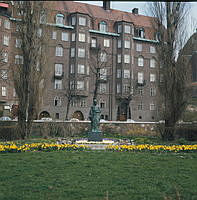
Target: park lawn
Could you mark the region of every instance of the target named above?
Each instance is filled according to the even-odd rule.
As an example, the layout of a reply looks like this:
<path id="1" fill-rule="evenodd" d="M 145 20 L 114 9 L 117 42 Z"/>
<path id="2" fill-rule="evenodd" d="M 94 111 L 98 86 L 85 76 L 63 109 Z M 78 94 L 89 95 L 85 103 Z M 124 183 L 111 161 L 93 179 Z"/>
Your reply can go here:
<path id="1" fill-rule="evenodd" d="M 191 200 L 197 199 L 197 172 L 196 168 L 197 164 L 197 153 L 164 153 L 120 152 L 92 151 L 80 152 L 63 152 L 36 152 L 14 153 L 4 153 L 0 154 L 0 199 L 7 200 L 27 200 L 31 199 L 40 200 L 102 200 L 106 199 L 113 200 L 149 200 L 164 199 L 165 196 L 176 197 L 176 187 L 181 196 L 181 200 Z"/>

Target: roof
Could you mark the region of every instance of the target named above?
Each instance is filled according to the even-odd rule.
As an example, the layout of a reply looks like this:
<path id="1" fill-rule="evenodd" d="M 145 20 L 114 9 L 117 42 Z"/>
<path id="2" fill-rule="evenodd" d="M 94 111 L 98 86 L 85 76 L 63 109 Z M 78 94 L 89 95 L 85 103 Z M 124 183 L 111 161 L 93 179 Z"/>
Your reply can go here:
<path id="1" fill-rule="evenodd" d="M 103 7 L 88 4 L 84 3 L 69 1 L 53 1 L 53 9 L 56 10 L 64 12 L 74 13 L 77 12 L 87 14 L 94 18 L 98 18 L 103 19 L 115 21 L 124 21 L 133 22 L 136 26 L 147 27 L 152 27 L 151 24 L 151 19 L 152 21 L 153 17 L 146 16 L 123 11 L 112 9 L 108 10 L 104 10 Z"/>

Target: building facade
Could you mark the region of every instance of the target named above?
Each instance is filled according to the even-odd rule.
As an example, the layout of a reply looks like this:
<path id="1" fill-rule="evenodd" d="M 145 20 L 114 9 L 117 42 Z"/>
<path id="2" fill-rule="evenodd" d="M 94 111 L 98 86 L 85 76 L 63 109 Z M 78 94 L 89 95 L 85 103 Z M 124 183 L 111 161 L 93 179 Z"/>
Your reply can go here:
<path id="1" fill-rule="evenodd" d="M 65 120 L 67 110 L 69 106 L 68 119 L 77 118 L 83 120 L 88 120 L 89 111 L 93 101 L 93 95 L 95 88 L 95 75 L 92 70 L 98 65 L 93 59 L 98 57 L 105 65 L 100 71 L 100 78 L 97 101 L 101 111 L 101 118 L 107 120 L 126 120 L 131 119 L 137 121 L 154 121 L 158 120 L 158 107 L 157 103 L 158 93 L 157 83 L 159 79 L 156 50 L 157 41 L 152 28 L 151 17 L 140 15 L 135 7 L 131 12 L 127 12 L 111 9 L 109 1 L 104 1 L 102 7 L 81 3 L 69 1 L 53 1 L 51 7 L 48 6 L 45 25 L 47 24 L 49 37 L 48 44 L 48 66 L 49 72 L 43 82 L 44 91 L 40 97 L 41 101 L 40 108 L 38 112 L 38 118 L 48 117 Z M 2 109 L 9 108 L 17 104 L 17 99 L 9 69 L 18 63 L 22 58 L 20 54 L 20 43 L 17 37 L 17 27 L 15 23 L 18 17 L 14 9 L 14 1 L 8 2 L 4 2 L 0 3 L 0 20 L 1 38 L 0 49 L 4 49 L 3 59 L 3 64 L 1 67 L 1 74 L 0 87 L 1 91 L 0 98 Z M 71 100 L 68 107 L 68 96 Z M 100 49 L 99 57 L 97 54 Z"/>

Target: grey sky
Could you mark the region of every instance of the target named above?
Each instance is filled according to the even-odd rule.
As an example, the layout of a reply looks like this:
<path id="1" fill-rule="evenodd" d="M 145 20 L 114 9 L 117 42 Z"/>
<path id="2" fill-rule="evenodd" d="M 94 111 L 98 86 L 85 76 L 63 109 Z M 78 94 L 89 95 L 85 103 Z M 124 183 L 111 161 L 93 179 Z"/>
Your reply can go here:
<path id="1" fill-rule="evenodd" d="M 125 11 L 127 12 L 131 12 L 133 8 L 139 8 L 139 14 L 143 15 L 147 15 L 147 9 L 146 9 L 149 2 L 141 1 L 143 2 L 135 1 L 111 1 L 111 8 L 114 9 Z M 196 30 L 197 28 L 197 2 L 189 2 L 190 6 L 191 6 L 190 15 L 189 21 L 191 21 L 188 24 L 188 28 L 189 32 L 192 32 L 189 34 L 193 34 L 194 30 Z M 78 1 L 78 2 L 91 4 L 101 6 L 103 5 L 103 2 L 101 1 Z"/>

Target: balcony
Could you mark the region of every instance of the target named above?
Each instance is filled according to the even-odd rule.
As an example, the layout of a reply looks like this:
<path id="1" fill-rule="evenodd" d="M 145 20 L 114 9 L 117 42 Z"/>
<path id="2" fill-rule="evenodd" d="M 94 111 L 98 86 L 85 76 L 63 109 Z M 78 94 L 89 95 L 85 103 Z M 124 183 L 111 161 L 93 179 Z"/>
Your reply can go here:
<path id="1" fill-rule="evenodd" d="M 55 79 L 62 79 L 64 75 L 64 73 L 55 73 L 54 76 Z"/>
<path id="2" fill-rule="evenodd" d="M 146 80 L 142 80 L 144 81 L 141 83 L 138 82 L 138 80 L 136 80 L 136 86 L 138 87 L 142 87 L 146 85 Z"/>

